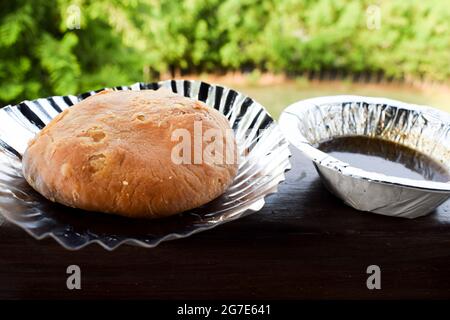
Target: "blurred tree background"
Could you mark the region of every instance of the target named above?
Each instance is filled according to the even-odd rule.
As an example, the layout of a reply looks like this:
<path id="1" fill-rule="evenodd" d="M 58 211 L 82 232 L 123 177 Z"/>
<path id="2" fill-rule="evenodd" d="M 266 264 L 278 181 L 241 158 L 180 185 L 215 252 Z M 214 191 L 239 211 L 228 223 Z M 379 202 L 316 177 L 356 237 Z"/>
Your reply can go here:
<path id="1" fill-rule="evenodd" d="M 16 0 L 0 2 L 0 104 L 4 105 L 26 99 L 52 95 L 73 94 L 103 87 L 128 84 L 139 81 L 154 81 L 167 74 L 223 73 L 230 71 L 252 71 L 278 73 L 294 76 L 307 73 L 356 74 L 362 73 L 397 79 L 448 82 L 450 78 L 450 6 L 448 1 L 430 0 L 425 1 L 413 0 L 368 1 L 362 0 L 151 0 L 71 0 Z"/>

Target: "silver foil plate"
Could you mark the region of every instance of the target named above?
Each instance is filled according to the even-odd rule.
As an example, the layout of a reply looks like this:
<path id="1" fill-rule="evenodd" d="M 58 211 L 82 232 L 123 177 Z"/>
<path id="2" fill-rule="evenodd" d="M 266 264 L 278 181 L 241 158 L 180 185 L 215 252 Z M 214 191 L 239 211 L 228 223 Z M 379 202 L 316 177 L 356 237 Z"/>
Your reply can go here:
<path id="1" fill-rule="evenodd" d="M 176 93 L 205 102 L 209 107 L 217 109 L 227 117 L 235 134 L 240 155 L 240 165 L 238 173 L 229 189 L 219 198 L 199 208 L 168 218 L 153 220 L 139 220 L 74 209 L 50 202 L 31 188 L 22 176 L 21 156 L 26 149 L 29 140 L 57 115 L 65 109 L 99 91 L 94 91 L 75 96 L 58 96 L 23 102 L 14 106 L 8 106 L 0 110 L 0 212 L 6 219 L 22 228 L 37 239 L 51 237 L 68 249 L 76 250 L 92 243 L 96 243 L 111 251 L 124 243 L 148 247 L 154 247 L 163 241 L 183 238 L 258 211 L 264 206 L 264 197 L 277 191 L 277 185 L 284 180 L 284 172 L 290 168 L 288 143 L 277 124 L 262 106 L 247 96 L 228 88 L 199 81 L 177 80 L 170 80 L 157 83 L 141 83 L 113 88 L 115 90 L 136 90 L 166 88 Z"/>
<path id="2" fill-rule="evenodd" d="M 354 167 L 319 150 L 315 146 L 319 143 L 336 137 L 347 136 L 364 136 L 381 138 L 404 145 L 420 152 L 438 161 L 450 172 L 450 115 L 429 107 L 409 104 L 389 99 L 354 96 L 333 96 L 309 99 L 295 103 L 286 108 L 280 118 L 280 125 L 289 141 L 313 161 L 322 180 L 327 188 L 346 203 L 357 209 L 396 217 L 415 218 L 429 213 L 450 197 L 450 183 L 408 179 L 367 171 Z"/>

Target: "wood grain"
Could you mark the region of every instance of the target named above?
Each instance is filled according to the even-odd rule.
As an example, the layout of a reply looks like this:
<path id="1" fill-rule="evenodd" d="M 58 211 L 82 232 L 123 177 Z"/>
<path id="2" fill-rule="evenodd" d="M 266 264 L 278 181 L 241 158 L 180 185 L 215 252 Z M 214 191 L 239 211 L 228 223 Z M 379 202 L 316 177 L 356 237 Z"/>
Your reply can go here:
<path id="1" fill-rule="evenodd" d="M 386 217 L 357 211 L 347 206 L 327 192 L 321 184 L 312 164 L 293 149 L 293 169 L 287 173 L 287 179 L 280 187 L 278 193 L 269 197 L 266 206 L 258 213 L 182 240 L 167 242 L 154 249 L 123 246 L 113 252 L 108 252 L 96 245 L 73 252 L 64 249 L 52 239 L 37 241 L 20 229 L 6 222 L 0 224 L 0 299 L 56 298 L 185 299 L 329 299 L 450 298 L 450 201 L 444 204 L 431 215 L 413 220 Z M 66 289 L 66 267 L 72 264 L 80 265 L 82 272 L 82 291 L 70 291 Z M 380 265 L 382 289 L 374 291 L 366 289 L 366 267 L 372 264 Z"/>

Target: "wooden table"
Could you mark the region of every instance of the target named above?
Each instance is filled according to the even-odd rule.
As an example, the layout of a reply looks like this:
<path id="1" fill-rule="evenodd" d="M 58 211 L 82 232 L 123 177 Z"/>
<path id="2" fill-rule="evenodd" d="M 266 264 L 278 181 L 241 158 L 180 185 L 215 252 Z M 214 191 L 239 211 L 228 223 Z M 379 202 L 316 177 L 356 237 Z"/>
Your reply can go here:
<path id="1" fill-rule="evenodd" d="M 111 253 L 95 245 L 73 252 L 64 249 L 52 239 L 37 241 L 20 229 L 6 222 L 0 225 L 0 298 L 86 298 L 235 299 L 272 299 L 360 298 L 364 299 L 383 298 L 450 298 L 450 202 L 447 202 L 431 215 L 413 220 L 386 217 L 357 211 L 345 205 L 325 190 L 311 163 L 297 151 L 293 150 L 293 169 L 287 173 L 287 180 L 280 185 L 278 193 L 269 197 L 263 211 L 182 240 L 167 242 L 154 249 L 123 246 Z M 66 287 L 66 267 L 73 264 L 79 265 L 82 273 L 82 289 L 69 291 Z M 378 265 L 381 269 L 381 290 L 368 290 L 366 286 L 368 265 Z"/>

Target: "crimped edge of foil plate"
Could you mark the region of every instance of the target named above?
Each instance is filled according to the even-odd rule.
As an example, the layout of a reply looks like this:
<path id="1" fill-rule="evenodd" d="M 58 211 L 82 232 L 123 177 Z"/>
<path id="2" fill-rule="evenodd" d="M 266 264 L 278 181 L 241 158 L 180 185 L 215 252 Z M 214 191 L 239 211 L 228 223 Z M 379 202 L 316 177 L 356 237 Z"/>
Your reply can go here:
<path id="1" fill-rule="evenodd" d="M 285 109 L 280 117 L 279 123 L 282 131 L 289 142 L 305 154 L 310 159 L 314 162 L 349 177 L 390 185 L 397 185 L 407 188 L 425 190 L 431 192 L 450 193 L 450 183 L 431 181 L 425 181 L 406 178 L 402 178 L 365 170 L 352 166 L 318 149 L 308 142 L 297 127 L 293 125 L 294 121 L 288 119 L 288 117 L 295 117 L 297 122 L 301 122 L 301 117 L 306 107 L 319 107 L 324 105 L 354 103 L 382 104 L 414 111 L 420 111 L 428 116 L 450 124 L 450 114 L 433 108 L 428 106 L 412 104 L 386 98 L 349 95 L 337 95 L 335 96 L 329 96 L 313 98 L 299 101 L 290 105 Z"/>
<path id="2" fill-rule="evenodd" d="M 156 89 L 160 87 L 164 87 L 170 89 L 175 93 L 186 94 L 182 90 L 186 90 L 187 85 L 190 89 L 196 87 L 198 100 L 205 101 L 201 96 L 207 90 L 206 96 L 211 88 L 219 88 L 229 93 L 233 93 L 243 98 L 243 103 L 248 102 L 257 104 L 270 119 L 275 127 L 279 131 L 281 139 L 278 141 L 281 147 L 286 153 L 286 159 L 280 162 L 280 173 L 270 181 L 267 189 L 257 191 L 257 199 L 250 204 L 241 208 L 237 209 L 229 216 L 219 222 L 215 222 L 201 227 L 196 226 L 192 226 L 184 232 L 174 232 L 160 237 L 149 242 L 130 237 L 117 242 L 113 245 L 108 245 L 108 241 L 104 240 L 108 235 L 95 239 L 87 239 L 85 242 L 75 246 L 69 246 L 57 235 L 52 231 L 50 231 L 38 234 L 23 225 L 19 222 L 9 218 L 7 213 L 0 211 L 5 220 L 20 227 L 37 240 L 41 240 L 45 238 L 52 238 L 64 248 L 73 251 L 81 249 L 91 244 L 97 244 L 109 251 L 112 251 L 124 244 L 134 245 L 146 248 L 153 248 L 166 241 L 185 238 L 200 232 L 212 229 L 225 223 L 233 221 L 261 210 L 265 204 L 266 197 L 278 192 L 278 185 L 285 180 L 285 172 L 291 169 L 289 144 L 279 127 L 277 122 L 261 104 L 244 94 L 238 91 L 222 85 L 208 83 L 198 80 L 167 80 L 151 83 L 144 83 L 140 82 L 127 86 L 121 86 L 110 88 L 104 88 L 97 90 L 84 93 L 78 95 L 56 96 L 36 99 L 32 101 L 51 99 L 63 99 L 72 105 L 80 101 L 105 89 L 116 90 L 131 90 Z M 16 156 L 21 154 L 13 149 L 11 150 L 0 144 L 1 148 Z M 14 106 L 8 105 L 1 109 L 11 109 L 19 105 L 26 104 L 30 100 L 26 100 Z"/>

